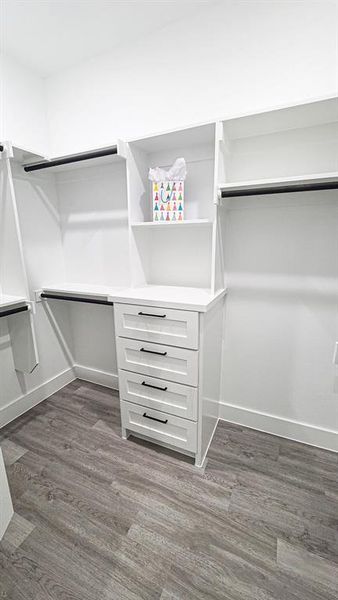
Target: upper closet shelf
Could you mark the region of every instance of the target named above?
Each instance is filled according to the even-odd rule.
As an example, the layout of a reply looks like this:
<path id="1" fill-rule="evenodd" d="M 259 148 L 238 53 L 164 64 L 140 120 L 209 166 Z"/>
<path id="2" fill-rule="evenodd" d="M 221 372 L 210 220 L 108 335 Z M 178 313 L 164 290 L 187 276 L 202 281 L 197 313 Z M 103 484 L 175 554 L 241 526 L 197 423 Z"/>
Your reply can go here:
<path id="1" fill-rule="evenodd" d="M 166 221 L 160 222 L 153 221 L 132 223 L 131 225 L 133 228 L 140 229 L 149 228 L 153 229 L 160 228 L 164 228 L 168 227 L 169 229 L 178 228 L 203 227 L 207 227 L 212 226 L 213 222 L 207 219 L 194 219 L 190 220 L 171 222 L 173 221 L 167 222 Z"/>
<path id="2" fill-rule="evenodd" d="M 6 309 L 10 308 L 27 303 L 27 302 L 26 298 L 18 296 L 10 295 L 0 294 L 0 309 Z"/>
<path id="3" fill-rule="evenodd" d="M 0 295 L 0 318 L 6 317 L 29 310 L 30 309 L 29 305 L 24 297 L 15 296 L 11 295 Z"/>
<path id="4" fill-rule="evenodd" d="M 45 157 L 41 154 L 39 154 L 34 151 L 30 149 L 17 146 L 13 144 L 12 147 L 12 152 L 14 160 L 22 164 L 23 163 L 34 161 L 34 162 L 41 161 L 45 160 Z"/>
<path id="5" fill-rule="evenodd" d="M 284 106 L 256 113 L 244 114 L 231 117 L 223 121 L 226 126 L 227 136 L 229 140 L 235 140 L 252 137 L 261 136 L 277 133 L 329 124 L 337 122 L 338 116 L 338 98 L 335 96 L 315 101 L 289 106 Z"/>
<path id="6" fill-rule="evenodd" d="M 316 191 L 323 190 L 338 189 L 338 172 L 325 173 L 281 178 L 225 183 L 219 185 L 221 198 L 236 197 L 256 195 L 295 192 Z"/>
<path id="7" fill-rule="evenodd" d="M 30 149 L 15 145 L 15 143 L 7 141 L 0 143 L 0 153 L 4 152 L 4 157 L 7 158 L 13 159 L 21 164 L 30 161 L 40 161 L 45 160 L 44 156 Z"/>
<path id="8" fill-rule="evenodd" d="M 204 145 L 214 145 L 214 139 L 215 123 L 207 123 L 195 126 L 190 126 L 183 128 L 154 134 L 140 138 L 128 140 L 132 147 L 137 148 L 147 154 L 155 154 L 163 152 L 177 151 L 179 149 Z"/>
<path id="9" fill-rule="evenodd" d="M 100 165 L 126 159 L 125 145 L 121 140 L 116 145 L 70 155 L 48 159 L 37 162 L 24 164 L 23 167 L 26 172 L 29 172 L 48 169 L 50 171 L 63 171 Z"/>

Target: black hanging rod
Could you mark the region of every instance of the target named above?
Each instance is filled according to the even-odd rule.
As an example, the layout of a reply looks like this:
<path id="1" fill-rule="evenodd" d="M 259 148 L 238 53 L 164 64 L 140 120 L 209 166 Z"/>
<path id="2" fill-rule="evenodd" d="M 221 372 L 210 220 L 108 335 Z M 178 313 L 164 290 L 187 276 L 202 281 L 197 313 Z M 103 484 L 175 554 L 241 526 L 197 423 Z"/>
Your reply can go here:
<path id="1" fill-rule="evenodd" d="M 225 189 L 221 190 L 221 198 L 237 197 L 259 195 L 287 193 L 294 192 L 317 191 L 323 190 L 338 189 L 338 180 L 336 181 L 318 182 L 299 184 L 289 184 L 281 186 L 273 186 L 251 189 L 232 189 L 227 190 Z"/>
<path id="2" fill-rule="evenodd" d="M 23 312 L 28 310 L 28 305 L 26 305 L 24 306 L 18 307 L 5 310 L 5 311 L 0 312 L 0 318 L 5 317 L 18 313 Z"/>
<path id="3" fill-rule="evenodd" d="M 112 306 L 114 303 L 107 300 L 99 299 L 92 299 L 75 296 L 61 295 L 52 294 L 46 293 L 41 293 L 40 296 L 42 298 L 57 300 L 71 301 L 76 302 L 80 302 L 84 303 L 104 305 L 108 305 Z"/>
<path id="4" fill-rule="evenodd" d="M 85 152 L 66 156 L 58 158 L 25 165 L 24 170 L 28 172 L 44 169 L 52 167 L 59 166 L 82 161 L 86 160 L 93 159 L 105 156 L 117 154 L 118 150 L 116 145 L 110 147 L 98 150 Z"/>

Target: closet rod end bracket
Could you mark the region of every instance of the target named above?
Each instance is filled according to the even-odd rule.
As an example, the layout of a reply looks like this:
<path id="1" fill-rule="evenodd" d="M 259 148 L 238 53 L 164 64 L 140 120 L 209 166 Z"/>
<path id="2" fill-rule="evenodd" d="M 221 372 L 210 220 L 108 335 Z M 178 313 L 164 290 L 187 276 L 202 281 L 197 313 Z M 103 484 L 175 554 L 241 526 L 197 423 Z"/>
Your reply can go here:
<path id="1" fill-rule="evenodd" d="M 222 194 L 221 189 L 218 189 L 216 195 L 216 197 L 215 204 L 219 206 L 220 204 L 221 206 L 222 200 Z"/>
<path id="2" fill-rule="evenodd" d="M 34 294 L 35 302 L 37 303 L 42 302 L 41 294 L 43 293 L 43 289 L 37 289 L 39 290 L 34 290 Z"/>
<path id="3" fill-rule="evenodd" d="M 0 155 L 4 158 L 13 158 L 14 156 L 13 147 L 11 142 L 9 141 L 1 141 L 0 144 L 0 148 L 2 148 Z"/>

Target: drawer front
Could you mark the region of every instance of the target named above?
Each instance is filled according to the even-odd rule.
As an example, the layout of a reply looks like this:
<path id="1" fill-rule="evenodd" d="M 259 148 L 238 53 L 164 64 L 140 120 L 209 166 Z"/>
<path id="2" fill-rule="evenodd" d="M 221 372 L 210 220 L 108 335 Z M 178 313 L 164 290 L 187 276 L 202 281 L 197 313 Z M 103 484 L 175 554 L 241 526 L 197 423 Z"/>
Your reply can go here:
<path id="1" fill-rule="evenodd" d="M 198 376 L 198 351 L 191 350 L 156 344 L 118 337 L 116 340 L 117 346 L 117 355 L 119 368 L 160 378 L 194 386 L 197 386 Z"/>
<path id="2" fill-rule="evenodd" d="M 116 334 L 119 336 L 182 347 L 187 348 L 198 349 L 198 313 L 186 311 L 163 308 L 148 307 L 137 305 L 119 304 L 115 304 L 114 309 Z"/>
<path id="3" fill-rule="evenodd" d="M 151 409 L 125 401 L 121 401 L 121 408 L 122 426 L 127 429 L 144 435 L 152 439 L 192 452 L 196 452 L 197 448 L 197 423 L 159 411 Z"/>
<path id="4" fill-rule="evenodd" d="M 181 417 L 196 421 L 197 417 L 197 388 L 171 382 L 127 371 L 119 370 L 119 382 L 120 398 L 124 400 Z"/>

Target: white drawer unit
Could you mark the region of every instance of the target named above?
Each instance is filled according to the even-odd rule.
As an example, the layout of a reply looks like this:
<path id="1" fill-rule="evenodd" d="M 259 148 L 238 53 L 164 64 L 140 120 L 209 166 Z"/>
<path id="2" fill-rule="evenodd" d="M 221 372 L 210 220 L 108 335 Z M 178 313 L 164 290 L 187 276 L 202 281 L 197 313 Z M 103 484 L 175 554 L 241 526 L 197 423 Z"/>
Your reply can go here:
<path id="1" fill-rule="evenodd" d="M 153 409 L 121 400 L 121 406 L 122 422 L 124 427 L 130 431 L 135 432 L 168 445 L 172 446 L 194 453 L 197 448 L 197 423 Z"/>
<path id="2" fill-rule="evenodd" d="M 127 338 L 117 337 L 117 348 L 118 364 L 119 368 L 139 373 L 193 386 L 197 386 L 198 382 L 198 351 L 146 342 Z"/>
<path id="3" fill-rule="evenodd" d="M 122 438 L 127 439 L 129 434 L 142 437 L 189 455 L 194 459 L 196 466 L 202 466 L 218 420 L 220 385 L 220 365 L 222 346 L 222 325 L 223 303 L 220 299 L 205 312 L 197 313 L 182 302 L 182 310 L 176 307 L 170 309 L 160 306 L 140 305 L 138 300 L 128 299 L 127 303 L 118 302 L 114 304 L 116 340 L 122 427 Z"/>
<path id="4" fill-rule="evenodd" d="M 132 372 L 119 370 L 119 376 L 120 396 L 121 400 L 127 401 L 191 420 L 197 421 L 197 397 L 198 393 L 197 388 L 147 376 Z"/>
<path id="5" fill-rule="evenodd" d="M 197 312 L 188 311 L 128 304 L 118 304 L 114 305 L 116 328 L 116 334 L 119 336 L 181 347 L 185 348 L 198 349 L 198 320 L 199 316 Z"/>

